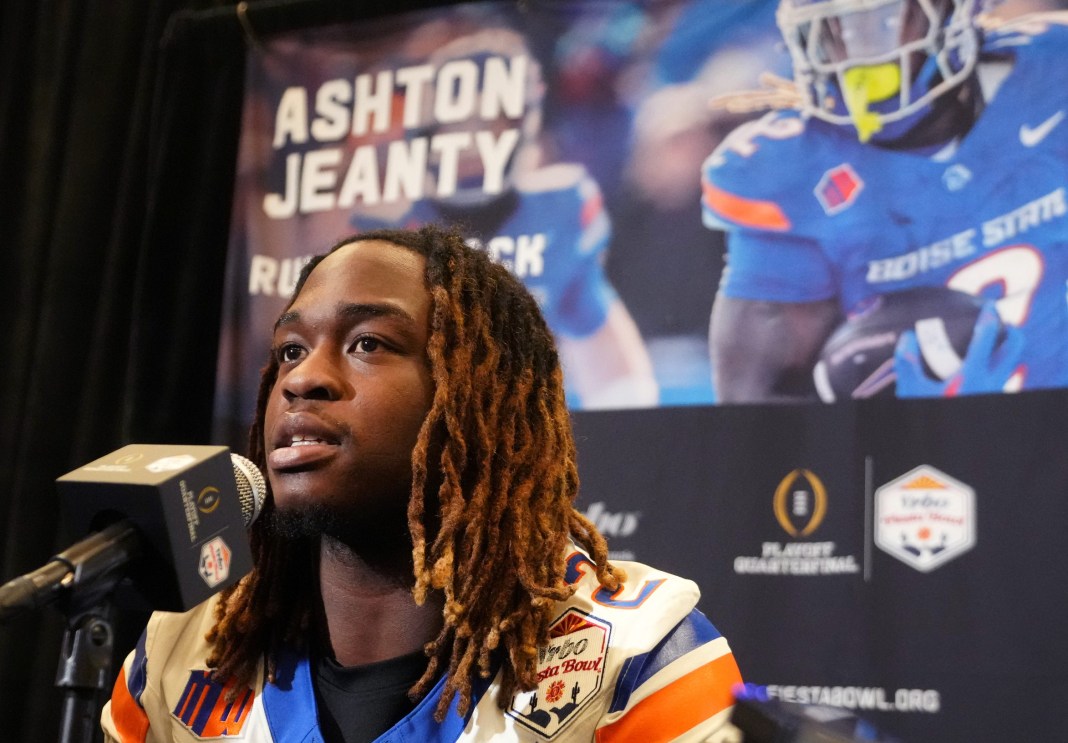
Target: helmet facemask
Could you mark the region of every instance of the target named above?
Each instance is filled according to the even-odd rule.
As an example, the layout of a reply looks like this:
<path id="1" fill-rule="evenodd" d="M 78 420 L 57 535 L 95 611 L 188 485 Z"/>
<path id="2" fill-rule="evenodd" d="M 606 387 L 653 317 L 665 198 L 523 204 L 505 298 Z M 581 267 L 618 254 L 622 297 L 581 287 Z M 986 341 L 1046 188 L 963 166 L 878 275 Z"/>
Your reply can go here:
<path id="1" fill-rule="evenodd" d="M 931 111 L 934 100 L 954 90 L 972 74 L 978 55 L 978 31 L 974 23 L 976 0 L 782 0 L 776 17 L 792 56 L 796 83 L 804 101 L 804 112 L 835 124 L 853 124 L 861 142 L 897 139 Z"/>

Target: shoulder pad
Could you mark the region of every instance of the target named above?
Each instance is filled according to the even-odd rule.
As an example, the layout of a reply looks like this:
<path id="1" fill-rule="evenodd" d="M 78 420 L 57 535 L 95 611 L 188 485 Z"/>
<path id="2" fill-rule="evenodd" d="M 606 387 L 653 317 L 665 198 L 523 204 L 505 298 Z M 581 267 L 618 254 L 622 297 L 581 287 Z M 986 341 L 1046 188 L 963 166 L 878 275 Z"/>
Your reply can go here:
<path id="1" fill-rule="evenodd" d="M 623 585 L 614 592 L 600 586 L 595 575 L 593 562 L 582 552 L 576 549 L 568 556 L 565 580 L 578 588 L 570 603 L 587 604 L 595 613 L 610 610 L 609 614 L 620 612 L 632 613 L 640 609 L 660 613 L 668 607 L 668 613 L 676 613 L 681 607 L 684 614 L 697 605 L 701 593 L 694 582 L 637 562 L 613 561 L 613 564 L 625 572 L 626 578 Z"/>
<path id="2" fill-rule="evenodd" d="M 1063 48 L 1068 31 L 1068 11 L 1052 11 L 1028 14 L 1004 20 L 986 17 L 983 22 L 984 39 L 983 46 L 984 51 L 991 52 L 1003 51 L 1013 47 L 1028 46 L 1034 44 L 1050 45 L 1058 51 Z"/>
<path id="3" fill-rule="evenodd" d="M 789 231 L 807 212 L 806 202 L 799 200 L 799 194 L 809 194 L 819 174 L 842 162 L 847 148 L 851 146 L 847 139 L 836 135 L 834 126 L 821 121 L 806 119 L 795 112 L 774 112 L 742 125 L 727 136 L 702 166 L 703 206 L 706 224 L 723 228 L 738 226 L 781 232 Z"/>

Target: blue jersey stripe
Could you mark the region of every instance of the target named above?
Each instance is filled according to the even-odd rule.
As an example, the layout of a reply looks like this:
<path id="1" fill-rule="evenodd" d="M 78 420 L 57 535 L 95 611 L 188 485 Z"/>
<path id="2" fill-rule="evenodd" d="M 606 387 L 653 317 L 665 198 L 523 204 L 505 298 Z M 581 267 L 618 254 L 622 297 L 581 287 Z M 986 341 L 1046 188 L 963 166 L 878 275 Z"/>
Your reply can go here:
<path id="1" fill-rule="evenodd" d="M 311 676 L 309 659 L 290 650 L 281 650 L 277 658 L 276 683 L 264 682 L 262 694 L 263 706 L 273 741 L 292 741 L 296 743 L 322 743 L 322 737 L 318 728 L 317 713 Z"/>
<path id="2" fill-rule="evenodd" d="M 721 635 L 708 619 L 697 609 L 693 609 L 690 614 L 671 630 L 657 646 L 647 653 L 630 657 L 623 663 L 609 712 L 615 712 L 625 709 L 632 693 L 656 673 L 674 661 L 698 647 L 719 638 Z"/>
<path id="3" fill-rule="evenodd" d="M 265 683 L 262 694 L 263 705 L 273 740 L 300 743 L 321 743 L 323 739 L 318 726 L 316 705 L 309 658 L 287 650 L 279 653 L 275 684 Z M 441 678 L 426 697 L 406 716 L 377 739 L 375 743 L 403 743 L 409 741 L 419 741 L 423 743 L 452 743 L 460 738 L 475 707 L 490 685 L 496 669 L 488 679 L 476 677 L 472 684 L 472 698 L 468 716 L 462 717 L 456 713 L 459 696 L 453 699 L 444 721 L 440 724 L 434 720 L 434 713 L 445 683 L 445 676 Z"/>
<path id="4" fill-rule="evenodd" d="M 126 681 L 128 690 L 133 699 L 140 705 L 142 695 L 147 685 L 147 674 L 146 670 L 147 664 L 146 649 L 147 629 L 142 632 L 136 647 L 133 660 Z"/>
<path id="5" fill-rule="evenodd" d="M 452 743 L 459 740 L 478 702 L 489 686 L 495 673 L 491 673 L 490 678 L 484 679 L 476 676 L 472 683 L 472 697 L 467 716 L 461 717 L 457 712 L 459 695 L 454 697 L 443 722 L 439 724 L 434 719 L 434 713 L 442 693 L 446 677 L 441 678 L 427 696 L 404 718 L 376 740 L 375 743 L 407 743 L 411 741 L 419 741 L 423 743 Z"/>

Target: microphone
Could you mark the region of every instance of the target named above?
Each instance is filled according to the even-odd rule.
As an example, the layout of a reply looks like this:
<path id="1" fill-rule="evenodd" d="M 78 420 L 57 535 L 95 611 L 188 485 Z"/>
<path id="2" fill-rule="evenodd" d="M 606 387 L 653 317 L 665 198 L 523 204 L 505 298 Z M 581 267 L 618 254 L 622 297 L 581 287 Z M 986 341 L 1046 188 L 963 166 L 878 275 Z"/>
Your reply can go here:
<path id="1" fill-rule="evenodd" d="M 94 532 L 52 558 L 44 566 L 0 586 L 0 623 L 16 614 L 59 601 L 88 607 L 113 591 L 115 604 L 127 608 L 185 611 L 237 581 L 251 570 L 252 558 L 245 529 L 258 517 L 267 491 L 263 475 L 251 461 L 220 446 L 179 446 L 132 444 L 57 478 L 62 508 L 74 530 Z"/>
<path id="2" fill-rule="evenodd" d="M 765 687 L 745 682 L 734 687 L 735 701 L 730 720 L 743 734 L 742 743 L 902 743 L 896 738 L 885 734 L 865 719 L 857 717 L 850 710 L 823 705 L 786 702 L 769 696 Z"/>

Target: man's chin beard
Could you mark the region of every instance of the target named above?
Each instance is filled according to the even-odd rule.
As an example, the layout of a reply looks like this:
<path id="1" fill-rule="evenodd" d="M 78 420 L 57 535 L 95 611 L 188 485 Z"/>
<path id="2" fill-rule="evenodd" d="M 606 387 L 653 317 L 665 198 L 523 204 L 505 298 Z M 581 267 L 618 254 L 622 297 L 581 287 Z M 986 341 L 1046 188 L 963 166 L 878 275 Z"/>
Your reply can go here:
<path id="1" fill-rule="evenodd" d="M 328 537 L 347 545 L 359 552 L 369 551 L 383 555 L 395 553 L 410 554 L 411 544 L 406 522 L 402 513 L 394 514 L 395 519 L 369 518 L 365 515 L 348 514 L 319 503 L 312 503 L 295 507 L 277 508 L 272 512 L 268 527 L 269 533 L 282 539 L 293 541 Z M 388 525 L 389 521 L 395 521 L 391 529 Z"/>
<path id="2" fill-rule="evenodd" d="M 297 540 L 312 537 L 317 537 L 325 533 L 335 534 L 344 529 L 346 521 L 334 511 L 321 504 L 311 504 L 295 508 L 275 509 L 268 524 L 270 533 L 285 540 Z"/>

